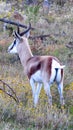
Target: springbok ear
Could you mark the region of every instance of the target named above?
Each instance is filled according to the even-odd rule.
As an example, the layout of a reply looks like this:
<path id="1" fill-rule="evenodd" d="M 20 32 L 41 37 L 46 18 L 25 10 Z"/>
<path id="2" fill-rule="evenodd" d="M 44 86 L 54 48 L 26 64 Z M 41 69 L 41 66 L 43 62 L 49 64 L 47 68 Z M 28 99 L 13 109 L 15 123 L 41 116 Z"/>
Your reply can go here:
<path id="1" fill-rule="evenodd" d="M 23 42 L 23 38 L 15 31 L 15 35 L 17 39 L 18 38 L 21 44 Z"/>
<path id="2" fill-rule="evenodd" d="M 21 43 L 23 40 L 23 39 L 15 30 L 13 33 L 13 37 L 14 36 L 16 40 L 17 37 L 20 41 Z"/>
<path id="3" fill-rule="evenodd" d="M 25 35 L 26 38 L 29 38 L 30 34 L 30 29 Z"/>
<path id="4" fill-rule="evenodd" d="M 23 38 L 16 32 L 15 31 L 15 35 L 19 40 L 21 44 L 23 42 Z"/>

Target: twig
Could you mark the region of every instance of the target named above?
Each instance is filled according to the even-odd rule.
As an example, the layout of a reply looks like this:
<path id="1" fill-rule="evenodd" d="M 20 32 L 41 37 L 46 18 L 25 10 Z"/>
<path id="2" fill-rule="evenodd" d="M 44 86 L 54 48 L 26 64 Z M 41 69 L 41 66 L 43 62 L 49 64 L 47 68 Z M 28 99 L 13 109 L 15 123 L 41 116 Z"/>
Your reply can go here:
<path id="1" fill-rule="evenodd" d="M 29 38 L 33 40 L 37 38 L 40 38 L 42 40 L 46 37 L 52 37 L 52 35 L 50 34 L 45 34 L 47 35 L 43 35 L 35 36 L 30 36 Z"/>
<path id="2" fill-rule="evenodd" d="M 3 18 L 0 18 L 0 21 L 3 22 L 14 25 L 19 26 L 23 28 L 27 28 L 27 26 L 13 21 Z M 40 38 L 42 40 L 46 37 L 52 37 L 52 35 L 51 34 L 47 34 L 45 35 L 33 36 L 28 37 L 33 40 L 37 38 Z M 32 27 L 31 27 L 32 30 L 36 29 Z"/>
<path id="3" fill-rule="evenodd" d="M 0 21 L 3 22 L 14 25 L 19 26 L 23 28 L 27 28 L 27 26 L 19 23 L 17 22 L 12 21 L 4 18 L 0 18 Z M 32 26 L 31 29 L 34 29 Z"/>
<path id="4" fill-rule="evenodd" d="M 3 89 L 0 87 L 0 91 L 1 90 L 6 94 L 11 97 L 17 102 L 17 100 L 14 96 L 7 92 Z"/>
<path id="5" fill-rule="evenodd" d="M 73 44 L 67 44 L 66 47 L 70 49 L 73 49 Z"/>
<path id="6" fill-rule="evenodd" d="M 17 102 L 19 102 L 18 97 L 17 97 L 15 92 L 7 83 L 0 79 L 0 82 L 3 83 L 3 88 L 0 87 L 0 91 L 1 89 L 4 93 L 5 92 L 5 94 L 9 95 L 11 97 Z M 8 87 L 12 92 L 14 95 L 14 96 L 11 94 L 5 91 L 5 88 L 4 86 Z"/>

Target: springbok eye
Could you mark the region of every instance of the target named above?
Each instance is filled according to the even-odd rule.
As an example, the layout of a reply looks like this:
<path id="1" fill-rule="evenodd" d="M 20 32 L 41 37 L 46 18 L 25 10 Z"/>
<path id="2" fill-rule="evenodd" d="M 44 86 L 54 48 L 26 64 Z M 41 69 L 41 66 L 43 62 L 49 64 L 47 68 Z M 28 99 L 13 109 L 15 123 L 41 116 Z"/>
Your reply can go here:
<path id="1" fill-rule="evenodd" d="M 14 40 L 14 45 L 16 45 L 16 40 Z"/>

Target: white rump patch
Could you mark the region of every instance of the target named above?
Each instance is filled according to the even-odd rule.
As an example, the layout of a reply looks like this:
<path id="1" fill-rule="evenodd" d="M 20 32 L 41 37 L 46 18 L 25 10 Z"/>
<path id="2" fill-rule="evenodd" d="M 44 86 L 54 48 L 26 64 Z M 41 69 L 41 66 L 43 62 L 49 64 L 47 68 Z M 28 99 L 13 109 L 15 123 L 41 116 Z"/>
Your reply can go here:
<path id="1" fill-rule="evenodd" d="M 52 68 L 55 68 L 62 69 L 66 66 L 64 65 L 61 66 L 57 61 L 53 59 L 52 64 Z"/>

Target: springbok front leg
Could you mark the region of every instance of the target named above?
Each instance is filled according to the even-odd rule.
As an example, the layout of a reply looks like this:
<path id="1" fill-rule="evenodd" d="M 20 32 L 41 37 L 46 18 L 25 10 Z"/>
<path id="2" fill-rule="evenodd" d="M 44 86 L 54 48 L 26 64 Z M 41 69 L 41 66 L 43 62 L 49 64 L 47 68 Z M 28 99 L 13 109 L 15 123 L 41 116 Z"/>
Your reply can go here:
<path id="1" fill-rule="evenodd" d="M 34 102 L 35 108 L 38 102 L 39 97 L 42 86 L 42 83 L 37 83 L 37 87 L 35 93 Z"/>
<path id="2" fill-rule="evenodd" d="M 36 88 L 35 81 L 32 79 L 30 79 L 30 83 L 32 90 L 33 98 L 34 100 Z"/>
<path id="3" fill-rule="evenodd" d="M 34 80 L 35 79 L 30 79 L 30 83 L 32 90 L 34 103 L 35 108 L 38 102 L 40 92 L 42 87 L 42 83 L 37 83 L 37 86 L 36 83 Z"/>
<path id="4" fill-rule="evenodd" d="M 45 84 L 44 82 L 44 89 L 48 97 L 48 101 L 50 106 L 52 106 L 52 97 L 50 89 L 50 85 L 47 81 Z"/>

